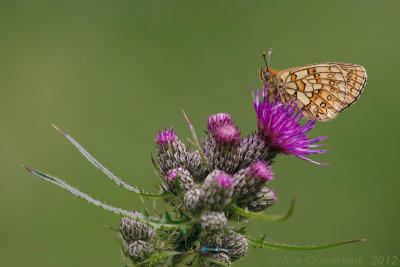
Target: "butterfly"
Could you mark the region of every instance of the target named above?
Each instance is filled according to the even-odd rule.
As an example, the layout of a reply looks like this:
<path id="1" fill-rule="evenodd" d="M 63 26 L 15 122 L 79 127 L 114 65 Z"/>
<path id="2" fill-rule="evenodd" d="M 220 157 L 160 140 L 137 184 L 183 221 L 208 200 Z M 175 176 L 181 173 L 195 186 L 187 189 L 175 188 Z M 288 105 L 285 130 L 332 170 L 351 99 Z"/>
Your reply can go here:
<path id="1" fill-rule="evenodd" d="M 270 49 L 268 55 L 268 61 L 264 51 L 263 55 L 266 65 L 266 69 L 260 68 L 260 78 L 269 92 L 270 98 L 274 99 L 278 96 L 281 102 L 286 103 L 290 103 L 293 99 L 297 104 L 296 109 L 301 109 L 305 117 L 309 119 L 314 119 L 318 121 L 327 121 L 336 117 L 340 112 L 349 107 L 356 101 L 362 92 L 366 84 L 367 76 L 365 68 L 359 65 L 347 63 L 341 63 L 335 62 L 305 65 L 291 68 L 280 71 L 270 69 L 268 65 L 272 49 Z"/>

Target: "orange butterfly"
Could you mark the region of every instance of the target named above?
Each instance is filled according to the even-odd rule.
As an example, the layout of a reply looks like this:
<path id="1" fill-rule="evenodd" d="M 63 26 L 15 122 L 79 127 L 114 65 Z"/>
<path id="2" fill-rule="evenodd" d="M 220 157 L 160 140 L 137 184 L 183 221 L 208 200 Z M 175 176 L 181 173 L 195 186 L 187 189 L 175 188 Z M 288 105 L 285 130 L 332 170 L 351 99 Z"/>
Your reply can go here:
<path id="1" fill-rule="evenodd" d="M 278 71 L 269 68 L 268 64 L 272 49 L 270 49 L 268 55 L 268 60 L 266 60 L 265 51 L 263 55 L 267 68 L 260 68 L 260 78 L 270 93 L 270 97 L 274 99 L 279 94 L 281 102 L 288 103 L 294 99 L 298 102 L 297 109 L 301 108 L 304 115 L 309 119 L 315 119 L 318 121 L 325 121 L 333 119 L 337 114 L 352 105 L 359 97 L 365 86 L 367 78 L 366 70 L 362 66 L 354 64 L 333 62 L 329 63 L 311 64 Z"/>

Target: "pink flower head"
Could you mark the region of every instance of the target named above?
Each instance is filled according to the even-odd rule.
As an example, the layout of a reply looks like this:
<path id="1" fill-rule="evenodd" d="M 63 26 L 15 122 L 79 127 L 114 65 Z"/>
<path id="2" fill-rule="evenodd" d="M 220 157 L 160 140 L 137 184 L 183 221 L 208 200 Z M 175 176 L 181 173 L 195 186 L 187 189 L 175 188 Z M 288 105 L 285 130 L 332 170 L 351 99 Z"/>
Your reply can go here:
<path id="1" fill-rule="evenodd" d="M 211 132 L 218 128 L 219 127 L 228 124 L 228 125 L 232 125 L 234 123 L 231 119 L 229 114 L 225 113 L 217 113 L 219 114 L 212 115 L 210 116 L 208 121 L 207 122 L 208 130 Z"/>
<path id="2" fill-rule="evenodd" d="M 257 116 L 258 130 L 259 135 L 263 137 L 269 147 L 270 151 L 282 153 L 289 155 L 292 154 L 302 159 L 321 165 L 326 165 L 328 164 L 319 163 L 305 157 L 310 154 L 324 153 L 328 150 L 315 150 L 311 149 L 322 145 L 320 144 L 314 145 L 318 142 L 327 138 L 325 135 L 314 139 L 308 139 L 306 133 L 312 129 L 315 124 L 315 120 L 310 120 L 302 126 L 299 122 L 303 116 L 300 109 L 296 111 L 297 104 L 292 101 L 286 104 L 278 102 L 279 93 L 274 102 L 269 102 L 269 95 L 266 88 L 262 88 L 257 91 L 256 97 L 252 91 L 255 111 Z"/>
<path id="3" fill-rule="evenodd" d="M 154 140 L 156 141 L 158 145 L 164 145 L 173 143 L 176 139 L 177 137 L 175 132 L 172 127 L 168 127 L 170 128 L 163 130 L 165 131 L 159 131 L 156 136 L 157 138 Z"/>
<path id="4" fill-rule="evenodd" d="M 230 187 L 233 183 L 232 177 L 229 175 L 223 172 L 221 172 L 216 178 L 216 179 L 220 186 L 225 188 Z"/>
<path id="5" fill-rule="evenodd" d="M 269 180 L 273 180 L 273 172 L 271 171 L 271 167 L 267 164 L 260 161 L 259 161 L 257 162 L 256 162 L 251 165 L 250 166 L 249 174 L 257 179 L 261 179 L 263 182 L 264 183 L 268 182 Z"/>
<path id="6" fill-rule="evenodd" d="M 173 169 L 169 171 L 168 172 L 166 176 L 167 178 L 170 182 L 174 182 L 177 175 L 178 174 L 177 169 Z"/>
<path id="7" fill-rule="evenodd" d="M 234 126 L 229 124 L 225 124 L 217 128 L 216 129 L 213 134 L 214 140 L 218 143 L 224 145 L 233 145 L 235 146 L 239 144 L 240 140 L 240 133 L 237 127 Z"/>

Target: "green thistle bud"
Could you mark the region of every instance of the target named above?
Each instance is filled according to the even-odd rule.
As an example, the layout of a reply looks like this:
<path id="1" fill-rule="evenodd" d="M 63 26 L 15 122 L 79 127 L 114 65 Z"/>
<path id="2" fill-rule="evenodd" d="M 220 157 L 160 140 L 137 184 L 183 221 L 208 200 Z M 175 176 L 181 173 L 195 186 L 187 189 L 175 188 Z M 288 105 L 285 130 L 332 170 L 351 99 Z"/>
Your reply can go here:
<path id="1" fill-rule="evenodd" d="M 221 233 L 215 233 L 211 234 L 208 234 L 204 236 L 200 239 L 200 245 L 203 246 L 222 246 L 222 239 L 223 237 Z"/>
<path id="2" fill-rule="evenodd" d="M 222 241 L 222 247 L 229 250 L 229 256 L 232 261 L 233 261 L 237 260 L 245 255 L 248 249 L 248 245 L 246 237 L 240 234 L 233 231 L 228 232 L 230 233 L 224 235 Z"/>
<path id="3" fill-rule="evenodd" d="M 230 175 L 227 174 L 222 171 L 218 170 L 214 170 L 213 172 L 208 175 L 204 182 L 202 186 L 204 193 L 204 203 L 205 207 L 209 208 L 209 209 L 218 211 L 222 210 L 225 206 L 229 204 L 231 200 L 233 192 L 233 181 Z"/>
<path id="4" fill-rule="evenodd" d="M 178 137 L 172 127 L 163 131 L 159 131 L 155 140 L 157 145 L 157 150 L 158 164 L 160 168 L 161 173 L 165 175 L 167 174 L 169 170 L 179 167 L 184 167 L 187 165 L 189 154 L 185 146 Z"/>
<path id="5" fill-rule="evenodd" d="M 277 198 L 276 194 L 273 189 L 271 189 L 264 187 L 257 193 L 254 200 L 249 202 L 248 205 L 249 210 L 256 212 L 261 211 L 272 205 L 276 203 L 277 199 Z"/>
<path id="6" fill-rule="evenodd" d="M 153 242 L 155 238 L 156 234 L 154 229 L 148 225 L 148 224 L 128 218 L 124 217 L 121 221 L 120 228 L 120 232 L 124 240 L 129 243 L 134 242 L 132 241 L 143 240 Z"/>
<path id="7" fill-rule="evenodd" d="M 235 172 L 238 168 L 240 164 L 240 157 L 238 148 L 240 141 L 240 133 L 237 127 L 230 124 L 225 124 L 212 130 L 208 135 L 205 146 L 205 154 L 209 165 L 211 169 L 216 169 L 223 170 L 227 173 L 231 174 Z"/>
<path id="8" fill-rule="evenodd" d="M 127 251 L 130 257 L 136 261 L 140 261 L 145 259 L 151 255 L 154 249 L 153 244 L 151 243 L 146 242 L 142 240 L 138 240 L 131 243 L 127 246 Z"/>
<path id="9" fill-rule="evenodd" d="M 199 151 L 195 150 L 197 151 L 194 151 L 189 154 L 188 163 L 188 169 L 195 179 L 196 182 L 202 182 L 209 172 L 207 167 L 205 165 L 199 153 Z"/>
<path id="10" fill-rule="evenodd" d="M 254 196 L 261 190 L 268 181 L 273 179 L 273 174 L 268 163 L 264 163 L 260 161 L 257 161 L 246 168 L 241 170 L 233 176 L 233 178 L 235 185 L 235 194 L 238 198 L 239 205 L 246 205 L 250 200 L 254 200 Z"/>
<path id="11" fill-rule="evenodd" d="M 239 148 L 239 152 L 241 159 L 240 158 L 241 164 L 241 168 L 246 168 L 251 164 L 259 160 L 267 161 L 273 158 L 275 153 L 270 152 L 266 149 L 267 145 L 263 138 L 258 135 L 253 136 L 245 137 L 241 140 Z"/>
<path id="12" fill-rule="evenodd" d="M 227 220 L 224 213 L 222 212 L 208 211 L 204 213 L 203 213 L 200 219 L 202 229 L 205 231 L 210 232 L 217 232 L 222 231 L 224 230 L 227 223 Z"/>
<path id="13" fill-rule="evenodd" d="M 185 195 L 184 200 L 185 206 L 189 212 L 194 214 L 200 212 L 203 206 L 203 202 L 202 201 L 204 193 L 202 189 L 192 189 L 188 191 L 187 191 Z"/>
<path id="14" fill-rule="evenodd" d="M 193 179 L 189 172 L 185 169 L 180 167 L 179 168 L 175 168 L 169 171 L 165 177 L 165 178 L 169 191 L 175 194 L 177 194 L 178 191 L 176 187 L 177 180 L 179 184 L 182 191 L 182 192 L 186 192 L 187 191 L 193 187 Z"/>

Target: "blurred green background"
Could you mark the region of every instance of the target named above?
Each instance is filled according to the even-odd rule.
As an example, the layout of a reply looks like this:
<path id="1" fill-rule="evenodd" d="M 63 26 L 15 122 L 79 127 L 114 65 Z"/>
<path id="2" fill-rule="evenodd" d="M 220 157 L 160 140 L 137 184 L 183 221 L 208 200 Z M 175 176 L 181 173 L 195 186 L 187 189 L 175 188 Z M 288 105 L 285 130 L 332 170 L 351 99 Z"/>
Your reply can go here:
<path id="1" fill-rule="evenodd" d="M 374 256 L 400 256 L 398 139 L 399 131 L 398 86 L 400 1 L 200 1 L 42 1 L 2 1 L 0 11 L 0 145 L 1 149 L 0 210 L 0 266 L 121 266 L 119 247 L 112 232 L 105 225 L 118 226 L 119 217 L 96 208 L 60 189 L 36 179 L 20 167 L 21 163 L 58 176 L 98 199 L 123 208 L 141 210 L 140 200 L 115 185 L 86 161 L 49 123 L 55 124 L 73 136 L 99 160 L 128 182 L 149 190 L 157 183 L 149 157 L 155 150 L 153 138 L 158 130 L 173 125 L 182 139 L 191 135 L 180 111 L 184 109 L 200 134 L 205 127 L 205 120 L 213 113 L 229 111 L 244 135 L 257 129 L 249 85 L 260 86 L 258 70 L 263 64 L 261 53 L 270 47 L 274 48 L 271 60 L 272 67 L 282 69 L 305 64 L 334 61 L 356 63 L 366 67 L 368 78 L 366 89 L 357 103 L 331 122 L 319 123 L 311 132 L 312 137 L 328 135 L 325 145 L 331 151 L 311 158 L 321 162 L 329 162 L 330 166 L 317 166 L 294 157 L 280 156 L 273 168 L 276 178 L 271 184 L 278 191 L 279 203 L 268 211 L 275 213 L 285 211 L 292 195 L 296 193 L 298 201 L 293 218 L 282 223 L 250 222 L 255 237 L 265 233 L 270 241 L 298 244 L 319 243 L 365 237 L 369 241 L 315 252 L 293 252 L 254 248 L 235 266 L 318 266 L 317 259 L 363 257 L 363 265 L 373 265 Z"/>

